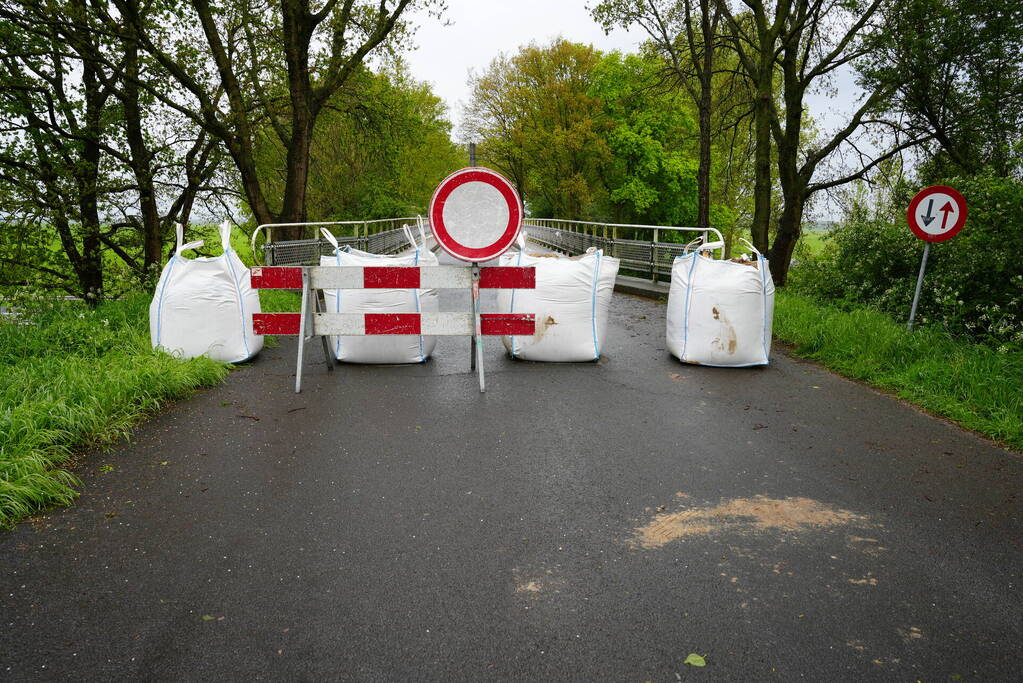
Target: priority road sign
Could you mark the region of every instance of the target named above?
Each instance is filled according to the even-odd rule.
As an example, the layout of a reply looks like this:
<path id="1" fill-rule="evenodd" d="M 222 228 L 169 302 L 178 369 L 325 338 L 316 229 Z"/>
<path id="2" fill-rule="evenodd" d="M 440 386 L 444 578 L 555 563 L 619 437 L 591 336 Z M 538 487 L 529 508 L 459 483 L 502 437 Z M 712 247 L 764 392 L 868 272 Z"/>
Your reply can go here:
<path id="1" fill-rule="evenodd" d="M 952 239 L 963 227 L 967 218 L 967 204 L 963 195 L 953 188 L 941 185 L 924 188 L 914 196 L 907 209 L 907 221 L 912 232 L 918 237 L 926 242 L 924 249 L 907 327 L 912 330 L 918 306 L 931 243 L 942 242 Z"/>
<path id="2" fill-rule="evenodd" d="M 961 230 L 967 219 L 967 205 L 964 196 L 953 188 L 941 185 L 926 188 L 917 193 L 911 201 L 907 211 L 907 221 L 912 232 L 919 238 L 928 242 L 944 242 L 954 237 Z"/>
<path id="3" fill-rule="evenodd" d="M 441 247 L 448 253 L 459 260 L 478 263 L 498 257 L 514 243 L 521 228 L 523 214 L 521 201 L 513 185 L 499 173 L 483 167 L 470 167 L 459 170 L 445 178 L 437 188 L 430 203 L 429 214 L 434 236 Z"/>

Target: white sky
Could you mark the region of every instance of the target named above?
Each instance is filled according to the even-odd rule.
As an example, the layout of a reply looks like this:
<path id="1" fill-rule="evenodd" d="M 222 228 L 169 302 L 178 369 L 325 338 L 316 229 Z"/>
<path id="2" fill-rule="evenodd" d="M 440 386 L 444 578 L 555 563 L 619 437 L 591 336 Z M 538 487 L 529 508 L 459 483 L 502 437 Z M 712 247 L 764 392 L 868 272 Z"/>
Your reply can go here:
<path id="1" fill-rule="evenodd" d="M 460 122 L 462 105 L 468 102 L 470 92 L 467 83 L 470 69 L 480 74 L 499 53 L 511 54 L 533 41 L 543 45 L 560 36 L 570 41 L 591 44 L 602 51 L 634 51 L 646 34 L 637 28 L 627 31 L 617 28 L 607 37 L 586 9 L 586 4 L 594 4 L 594 0 L 448 0 L 448 10 L 445 14 L 446 26 L 436 19 L 420 14 L 413 16 L 413 21 L 419 25 L 415 40 L 420 48 L 408 56 L 411 71 L 417 79 L 431 83 L 434 91 L 448 105 L 450 119 L 457 128 Z"/>
<path id="2" fill-rule="evenodd" d="M 431 83 L 434 92 L 448 104 L 450 120 L 457 127 L 460 122 L 462 106 L 469 100 L 468 78 L 470 70 L 480 74 L 499 53 L 512 54 L 529 43 L 547 44 L 559 36 L 571 41 L 590 44 L 603 51 L 635 51 L 647 35 L 640 29 L 615 29 L 607 36 L 590 15 L 586 5 L 596 4 L 597 0 L 449 0 L 444 23 L 421 12 L 411 17 L 418 26 L 416 40 L 419 48 L 407 57 L 411 71 L 417 79 Z M 842 73 L 837 78 L 838 94 L 834 99 L 822 94 L 808 96 L 807 105 L 812 115 L 827 129 L 835 128 L 852 110 L 854 97 L 859 95 L 850 73 Z"/>

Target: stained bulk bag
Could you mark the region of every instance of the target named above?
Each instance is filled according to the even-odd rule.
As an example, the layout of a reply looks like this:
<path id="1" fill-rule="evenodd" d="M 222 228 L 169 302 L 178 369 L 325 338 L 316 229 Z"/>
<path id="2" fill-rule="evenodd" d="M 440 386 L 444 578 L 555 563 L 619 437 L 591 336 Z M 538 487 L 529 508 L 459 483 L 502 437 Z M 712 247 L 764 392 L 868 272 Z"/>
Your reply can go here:
<path id="1" fill-rule="evenodd" d="M 505 336 L 501 339 L 511 356 L 525 360 L 565 362 L 593 361 L 600 358 L 606 333 L 609 308 L 620 260 L 606 256 L 600 251 L 592 248 L 579 257 L 564 257 L 552 254 L 539 256 L 526 254 L 521 243 L 519 251 L 501 256 L 501 266 L 531 266 L 535 268 L 536 289 L 498 290 L 498 310 L 502 313 L 534 313 L 536 317 L 536 332 L 531 336 Z"/>
<path id="2" fill-rule="evenodd" d="M 150 307 L 150 326 L 152 346 L 186 359 L 205 355 L 215 360 L 229 362 L 241 362 L 253 357 L 263 347 L 263 337 L 252 333 L 252 315 L 261 311 L 258 292 L 251 288 L 248 270 L 230 246 L 231 226 L 225 221 L 219 228 L 223 251 L 220 256 L 189 259 L 182 252 L 203 246 L 203 240 L 183 244 L 183 226 L 177 225 L 177 246 L 174 254 L 163 270 Z"/>
<path id="3" fill-rule="evenodd" d="M 371 336 L 330 336 L 329 343 L 334 357 L 343 362 L 371 364 L 398 364 L 423 362 L 431 356 L 436 345 L 436 337 L 420 335 L 377 335 Z M 325 311 L 343 313 L 421 313 L 436 312 L 440 309 L 437 289 L 380 289 L 334 290 L 324 289 Z M 404 254 L 392 256 L 374 254 L 346 247 L 340 248 L 336 239 L 328 230 L 322 229 L 323 236 L 334 246 L 334 254 L 321 256 L 321 266 L 372 266 L 409 267 L 438 265 L 437 256 L 417 243 L 406 230 L 412 249 Z"/>
<path id="4" fill-rule="evenodd" d="M 673 265 L 667 312 L 667 346 L 670 353 L 684 362 L 705 365 L 738 367 L 768 364 L 771 344 L 775 288 L 766 259 L 750 244 L 746 242 L 756 255 L 754 260 L 715 260 L 703 254 L 723 245 L 716 241 L 676 258 Z"/>

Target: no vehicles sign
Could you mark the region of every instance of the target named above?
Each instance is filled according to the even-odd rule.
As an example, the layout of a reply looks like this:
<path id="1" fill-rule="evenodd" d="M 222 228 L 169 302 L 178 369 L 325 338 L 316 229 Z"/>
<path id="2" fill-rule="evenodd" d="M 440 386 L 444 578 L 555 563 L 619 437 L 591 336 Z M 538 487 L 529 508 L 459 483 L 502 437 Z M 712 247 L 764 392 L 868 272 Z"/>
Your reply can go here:
<path id="1" fill-rule="evenodd" d="M 481 167 L 471 167 L 457 171 L 443 180 L 433 195 L 429 211 L 433 233 L 440 246 L 452 256 L 463 261 L 480 262 L 496 258 L 511 246 L 518 236 L 522 221 L 521 201 L 513 185 L 497 172 Z"/>
<path id="2" fill-rule="evenodd" d="M 967 205 L 964 196 L 952 187 L 938 185 L 923 189 L 911 200 L 907 212 L 907 221 L 912 232 L 919 238 L 928 242 L 944 242 L 954 237 L 961 230 L 967 219 Z"/>

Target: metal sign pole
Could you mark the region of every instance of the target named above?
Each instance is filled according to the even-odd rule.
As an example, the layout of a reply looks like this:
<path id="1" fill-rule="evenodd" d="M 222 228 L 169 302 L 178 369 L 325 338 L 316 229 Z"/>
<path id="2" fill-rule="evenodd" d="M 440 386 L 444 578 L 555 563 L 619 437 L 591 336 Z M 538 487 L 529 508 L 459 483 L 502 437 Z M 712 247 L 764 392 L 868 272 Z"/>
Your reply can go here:
<path id="1" fill-rule="evenodd" d="M 914 321 L 916 314 L 923 281 L 931 244 L 931 242 L 926 242 L 919 273 L 907 328 L 910 332 L 913 328 Z"/>
<path id="2" fill-rule="evenodd" d="M 478 374 L 481 393 L 485 392 L 485 384 L 482 352 L 483 354 L 483 344 L 480 307 L 480 270 L 479 263 L 473 262 L 472 267 L 472 303 L 474 324 L 472 342 L 474 347 L 472 357 L 474 366 Z"/>
<path id="3" fill-rule="evenodd" d="M 295 393 L 300 393 L 301 388 L 304 348 L 307 339 L 306 332 L 309 328 L 308 324 L 310 303 L 310 293 L 309 272 L 307 268 L 302 268 L 302 289 L 300 325 L 298 339 Z"/>

